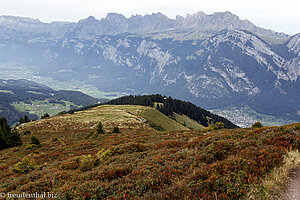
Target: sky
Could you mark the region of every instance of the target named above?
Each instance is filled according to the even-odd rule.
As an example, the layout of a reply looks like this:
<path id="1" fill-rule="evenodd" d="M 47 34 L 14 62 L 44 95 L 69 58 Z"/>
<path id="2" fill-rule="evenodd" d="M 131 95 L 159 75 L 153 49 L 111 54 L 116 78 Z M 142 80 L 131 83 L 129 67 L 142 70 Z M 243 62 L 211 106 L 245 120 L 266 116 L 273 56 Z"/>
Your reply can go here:
<path id="1" fill-rule="evenodd" d="M 138 14 L 145 15 L 160 12 L 170 18 L 174 18 L 178 15 L 186 16 L 187 13 L 193 14 L 199 11 L 203 11 L 207 14 L 212 14 L 215 12 L 220 12 L 229 11 L 237 15 L 242 19 L 247 19 L 256 25 L 262 27 L 285 33 L 292 35 L 300 32 L 300 0 L 243 0 L 157 0 L 0 0 L 0 15 L 9 15 L 27 17 L 38 19 L 43 22 L 60 21 L 69 21 L 76 22 L 89 16 L 93 16 L 98 19 L 105 17 L 107 13 L 120 13 L 127 17 Z"/>

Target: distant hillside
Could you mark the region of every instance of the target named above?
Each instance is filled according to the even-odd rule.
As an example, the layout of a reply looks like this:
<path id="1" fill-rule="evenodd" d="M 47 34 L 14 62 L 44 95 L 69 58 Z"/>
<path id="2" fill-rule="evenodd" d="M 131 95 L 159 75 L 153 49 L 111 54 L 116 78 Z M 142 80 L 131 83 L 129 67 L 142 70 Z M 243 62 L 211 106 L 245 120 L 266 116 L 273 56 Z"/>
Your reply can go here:
<path id="1" fill-rule="evenodd" d="M 26 80 L 0 80 L 0 117 L 6 117 L 9 124 L 16 122 L 27 113 L 30 119 L 36 119 L 43 114 L 47 112 L 52 115 L 56 114 L 64 110 L 68 110 L 84 106 L 92 105 L 97 104 L 99 100 L 95 98 L 89 96 L 77 91 L 66 91 L 64 90 L 56 91 L 44 85 L 38 84 L 38 83 Z"/>
<path id="2" fill-rule="evenodd" d="M 161 131 L 176 131 L 189 130 L 188 128 L 168 117 L 151 107 L 136 105 L 100 105 L 92 108 L 76 112 L 58 115 L 53 117 L 32 122 L 24 124 L 20 129 L 20 133 L 24 130 L 28 130 L 42 138 L 47 137 L 52 134 L 59 135 L 64 135 L 67 133 L 81 133 L 88 134 L 95 131 L 98 124 L 101 122 L 105 132 L 111 132 L 117 125 L 122 133 L 130 133 L 153 132 L 156 130 Z"/>
<path id="3" fill-rule="evenodd" d="M 174 112 L 181 115 L 185 115 L 201 124 L 201 125 L 206 126 L 212 123 L 221 122 L 225 124 L 225 128 L 237 128 L 239 127 L 226 119 L 201 108 L 189 102 L 187 102 L 160 95 L 156 95 L 132 96 L 127 96 L 112 100 L 105 104 L 120 105 L 135 105 L 154 106 L 156 102 L 156 108 L 161 112 L 167 116 L 175 117 Z"/>

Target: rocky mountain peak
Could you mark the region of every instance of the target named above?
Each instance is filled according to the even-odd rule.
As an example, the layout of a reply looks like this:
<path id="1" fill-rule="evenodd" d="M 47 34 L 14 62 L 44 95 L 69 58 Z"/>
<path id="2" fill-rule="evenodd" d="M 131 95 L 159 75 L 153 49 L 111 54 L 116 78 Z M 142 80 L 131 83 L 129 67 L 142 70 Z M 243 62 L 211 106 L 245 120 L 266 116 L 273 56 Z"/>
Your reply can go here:
<path id="1" fill-rule="evenodd" d="M 80 20 L 78 23 L 79 24 L 87 24 L 92 25 L 90 24 L 95 24 L 99 23 L 99 19 L 98 21 L 94 16 L 89 16 L 88 18 Z"/>
<path id="2" fill-rule="evenodd" d="M 208 15 L 212 17 L 222 18 L 226 17 L 227 18 L 231 18 L 238 19 L 240 18 L 236 15 L 235 15 L 232 13 L 228 11 L 224 11 L 226 12 L 215 12 L 214 14 Z"/>
<path id="3" fill-rule="evenodd" d="M 289 51 L 291 51 L 296 54 L 298 54 L 299 57 L 300 55 L 300 33 L 299 33 L 295 35 L 291 37 L 291 38 L 287 44 L 286 46 L 291 50 Z"/>
<path id="4" fill-rule="evenodd" d="M 105 20 L 110 21 L 114 21 L 127 20 L 127 18 L 121 14 L 115 13 L 108 13 L 105 19 Z"/>
<path id="5" fill-rule="evenodd" d="M 10 25 L 23 23 L 26 24 L 24 23 L 28 24 L 26 23 L 35 24 L 40 24 L 41 22 L 37 19 L 21 17 L 12 16 L 2 15 L 4 16 L 0 16 L 0 22 L 1 24 L 5 24 L 9 25 L 10 23 Z"/>

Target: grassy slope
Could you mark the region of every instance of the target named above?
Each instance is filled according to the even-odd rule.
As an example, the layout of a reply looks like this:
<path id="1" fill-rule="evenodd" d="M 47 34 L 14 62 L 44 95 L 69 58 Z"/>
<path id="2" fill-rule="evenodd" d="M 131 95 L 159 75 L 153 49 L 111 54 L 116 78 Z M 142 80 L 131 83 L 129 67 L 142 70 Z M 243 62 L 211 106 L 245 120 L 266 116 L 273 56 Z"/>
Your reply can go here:
<path id="1" fill-rule="evenodd" d="M 257 129 L 251 129 L 221 130 L 213 132 L 199 131 L 184 131 L 158 132 L 148 127 L 141 128 L 135 114 L 145 112 L 146 107 L 138 106 L 113 106 L 103 106 L 77 114 L 60 116 L 27 124 L 22 127 L 23 130 L 28 129 L 41 140 L 43 147 L 32 150 L 26 150 L 30 135 L 22 136 L 23 146 L 2 150 L 0 156 L 0 192 L 7 192 L 18 193 L 22 191 L 30 192 L 50 192 L 57 193 L 60 199 L 67 196 L 74 199 L 76 197 L 83 199 L 87 197 L 92 197 L 114 199 L 209 199 L 238 199 L 245 196 L 253 185 L 260 187 L 262 183 L 262 178 L 274 168 L 282 164 L 284 156 L 289 149 L 300 149 L 300 123 L 281 127 L 268 127 Z M 122 133 L 101 135 L 94 138 L 86 138 L 90 129 L 89 125 L 95 124 L 95 119 L 104 121 L 104 127 L 111 127 L 112 123 L 120 123 Z M 27 156 L 33 158 L 38 166 L 36 169 L 26 174 L 19 174 L 12 171 L 12 166 Z M 84 171 L 80 166 L 82 157 L 91 154 L 91 169 Z M 104 156 L 97 156 L 97 152 L 103 149 L 111 152 Z M 52 136 L 58 137 L 58 141 L 51 141 Z M 97 163 L 92 162 L 98 159 L 102 160 Z M 116 115 L 121 116 L 117 120 Z M 62 126 L 66 130 L 61 130 Z M 260 195 L 265 195 L 262 191 Z"/>
<path id="2" fill-rule="evenodd" d="M 180 115 L 176 113 L 174 113 L 175 117 L 175 120 L 181 124 L 185 124 L 186 126 L 187 127 L 191 129 L 193 129 L 200 130 L 206 128 L 200 124 L 194 120 L 193 120 L 190 118 L 184 115 Z"/>
<path id="3" fill-rule="evenodd" d="M 143 118 L 157 125 L 161 125 L 166 131 L 185 130 L 189 130 L 187 128 L 173 120 L 167 117 L 153 108 L 149 107 L 133 105 L 102 105 L 88 110 L 77 112 L 73 114 L 69 114 L 57 116 L 51 118 L 29 123 L 24 125 L 24 129 L 25 128 L 43 137 L 45 133 L 54 134 L 52 135 L 59 134 L 64 135 L 66 132 L 71 133 L 75 132 L 78 133 L 88 133 L 92 131 L 95 131 L 97 124 L 101 121 L 104 127 L 105 131 L 111 131 L 114 126 L 118 126 L 122 132 L 130 133 L 135 132 L 150 131 L 154 131 L 154 129 L 150 127 L 150 125 L 139 120 L 138 118 Z"/>
<path id="4" fill-rule="evenodd" d="M 163 114 L 159 112 L 155 109 L 151 108 L 147 108 L 142 111 L 137 113 L 137 115 L 142 117 L 155 124 L 162 126 L 163 129 L 167 131 L 185 130 L 189 130 L 189 128 L 187 128 L 179 123 L 167 117 Z"/>
<path id="5" fill-rule="evenodd" d="M 176 113 L 174 113 L 175 120 L 179 123 L 183 125 L 184 124 L 185 124 L 187 128 L 191 129 L 195 129 L 200 130 L 204 128 L 206 128 L 194 120 L 185 115 L 180 115 Z M 161 103 L 155 102 L 153 107 L 155 108 L 158 106 L 156 105 L 163 106 L 163 103 Z"/>

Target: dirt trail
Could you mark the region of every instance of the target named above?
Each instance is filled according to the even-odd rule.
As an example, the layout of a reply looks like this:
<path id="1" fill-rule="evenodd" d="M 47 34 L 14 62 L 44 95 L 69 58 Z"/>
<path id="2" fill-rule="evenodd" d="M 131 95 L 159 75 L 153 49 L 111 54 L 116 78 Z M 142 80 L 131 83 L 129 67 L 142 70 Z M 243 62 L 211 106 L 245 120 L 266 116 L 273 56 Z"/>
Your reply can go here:
<path id="1" fill-rule="evenodd" d="M 287 186 L 287 188 L 284 195 L 283 196 L 281 200 L 300 200 L 300 167 L 296 172 L 294 176 L 292 176 Z"/>

